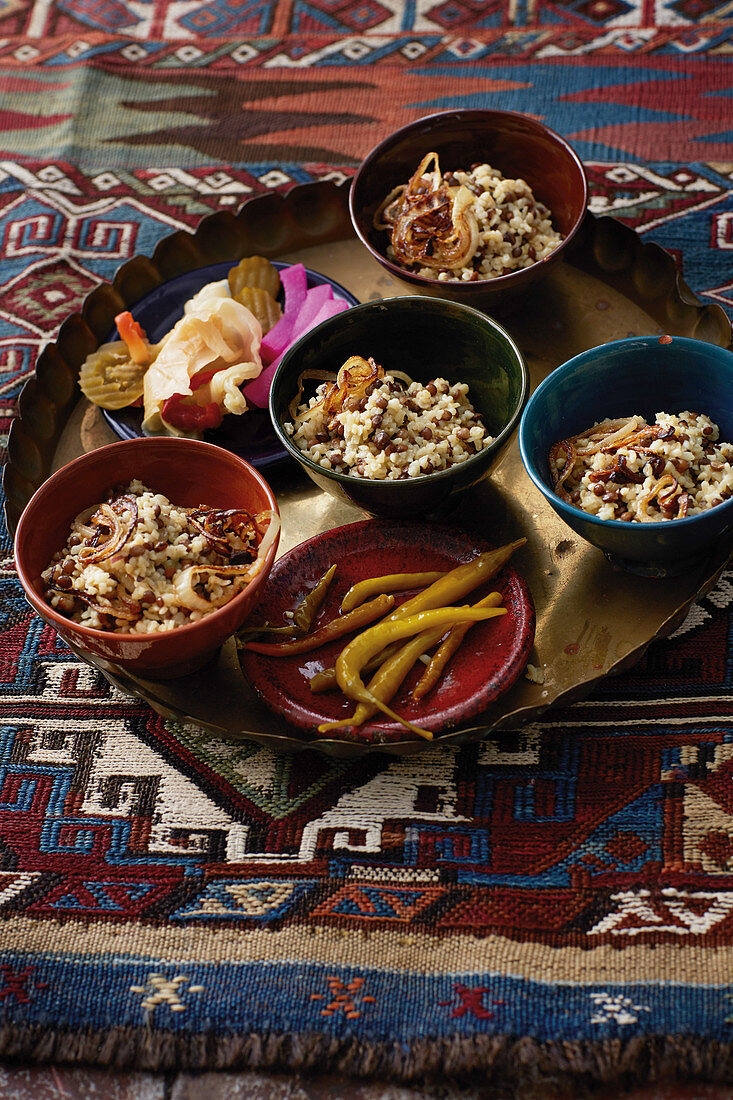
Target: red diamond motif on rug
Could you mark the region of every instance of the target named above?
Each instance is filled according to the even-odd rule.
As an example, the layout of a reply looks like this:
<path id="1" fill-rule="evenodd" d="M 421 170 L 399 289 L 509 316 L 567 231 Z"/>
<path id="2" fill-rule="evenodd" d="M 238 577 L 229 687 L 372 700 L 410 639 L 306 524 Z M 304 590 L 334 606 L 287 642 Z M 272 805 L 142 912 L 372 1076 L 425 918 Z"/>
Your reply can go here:
<path id="1" fill-rule="evenodd" d="M 62 321 L 100 281 L 77 265 L 62 259 L 30 266 L 19 280 L 0 288 L 0 296 L 3 312 L 14 322 L 49 336 Z"/>

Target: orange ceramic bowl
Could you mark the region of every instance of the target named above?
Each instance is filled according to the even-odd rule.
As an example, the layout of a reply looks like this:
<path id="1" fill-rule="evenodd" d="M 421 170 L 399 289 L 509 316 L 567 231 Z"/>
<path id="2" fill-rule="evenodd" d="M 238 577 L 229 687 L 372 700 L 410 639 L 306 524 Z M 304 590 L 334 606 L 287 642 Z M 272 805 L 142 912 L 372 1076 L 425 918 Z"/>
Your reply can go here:
<path id="1" fill-rule="evenodd" d="M 110 487 L 138 478 L 150 489 L 165 494 L 172 503 L 189 507 L 206 504 L 221 508 L 243 508 L 252 513 L 267 510 L 278 511 L 274 494 L 262 476 L 243 459 L 214 445 L 191 439 L 154 437 L 114 443 L 72 461 L 50 477 L 34 494 L 21 516 L 15 536 L 15 564 L 29 604 L 80 655 L 110 662 L 144 678 L 165 679 L 186 675 L 208 662 L 226 639 L 242 626 L 264 587 L 277 552 L 277 538 L 269 549 L 262 570 L 248 586 L 228 603 L 194 623 L 163 632 L 149 634 L 115 633 L 94 629 L 69 620 L 50 607 L 43 598 L 41 575 L 56 551 L 64 545 L 76 514 L 103 500 Z"/>

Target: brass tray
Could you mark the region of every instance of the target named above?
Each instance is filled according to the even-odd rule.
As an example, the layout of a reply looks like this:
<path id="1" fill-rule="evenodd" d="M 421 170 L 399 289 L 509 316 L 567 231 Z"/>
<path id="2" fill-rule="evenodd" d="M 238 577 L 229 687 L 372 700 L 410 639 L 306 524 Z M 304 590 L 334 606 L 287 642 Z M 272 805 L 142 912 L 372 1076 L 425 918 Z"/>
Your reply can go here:
<path id="1" fill-rule="evenodd" d="M 137 257 L 122 266 L 112 283 L 98 286 L 39 356 L 35 375 L 24 387 L 9 438 L 9 460 L 4 471 L 7 522 L 11 532 L 33 491 L 60 465 L 116 438 L 97 410 L 80 398 L 77 381 L 80 364 L 114 326 L 114 317 L 163 282 L 192 269 L 254 253 L 295 261 L 335 278 L 363 301 L 407 293 L 372 260 L 353 235 L 347 211 L 347 187 L 322 182 L 295 187 L 287 195 L 267 194 L 248 200 L 236 215 L 225 211 L 205 217 L 194 234 L 179 231 L 161 241 L 152 258 Z M 475 488 L 469 515 L 451 517 L 494 543 L 525 533 L 529 543 L 515 559 L 532 589 L 537 609 L 537 637 L 532 663 L 543 670 L 543 684 L 524 678 L 469 726 L 449 731 L 435 740 L 441 744 L 478 740 L 494 729 L 515 727 L 540 716 L 548 707 L 584 697 L 598 681 L 637 662 L 651 641 L 668 635 L 683 619 L 692 601 L 714 585 L 728 559 L 723 547 L 702 567 L 675 579 L 645 579 L 614 569 L 599 552 L 579 539 L 555 515 L 525 475 L 515 441 L 492 479 Z M 703 304 L 680 279 L 672 256 L 613 219 L 589 214 L 567 260 L 556 267 L 527 307 L 497 316 L 520 344 L 535 385 L 569 356 L 608 340 L 636 334 L 661 333 L 690 336 L 728 347 L 732 326 L 720 306 Z M 425 750 L 425 741 L 405 740 L 385 744 L 322 738 L 311 741 L 266 710 L 243 680 L 231 639 L 214 662 L 199 674 L 163 683 L 142 680 L 100 660 L 97 666 L 114 686 L 147 702 L 164 717 L 203 728 L 220 737 L 250 739 L 277 750 L 317 749 L 345 758 L 374 750 L 402 755 Z M 361 512 L 322 493 L 290 462 L 267 472 L 280 501 L 283 521 L 281 553 L 314 533 L 362 518 Z"/>

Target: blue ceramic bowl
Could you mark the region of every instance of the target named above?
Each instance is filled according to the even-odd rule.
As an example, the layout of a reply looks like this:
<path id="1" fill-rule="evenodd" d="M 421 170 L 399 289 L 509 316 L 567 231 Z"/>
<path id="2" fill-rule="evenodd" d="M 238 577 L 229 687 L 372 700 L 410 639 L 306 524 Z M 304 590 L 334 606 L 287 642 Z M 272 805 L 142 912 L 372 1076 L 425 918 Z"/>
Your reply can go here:
<path id="1" fill-rule="evenodd" d="M 287 451 L 319 487 L 366 510 L 370 514 L 394 518 L 415 515 L 436 517 L 450 510 L 462 494 L 494 469 L 514 433 L 528 393 L 528 372 L 520 352 L 511 337 L 495 321 L 471 307 L 449 301 L 419 296 L 394 298 L 362 304 L 331 318 L 304 335 L 284 356 L 274 376 L 270 394 L 270 413 L 276 434 Z M 288 407 L 297 393 L 299 376 L 308 369 L 335 372 L 353 355 L 372 357 L 387 371 L 401 369 L 415 380 L 426 382 L 441 375 L 451 383 L 467 382 L 469 399 L 481 414 L 494 442 L 462 463 L 443 470 L 404 480 L 367 480 L 320 467 L 295 446 L 283 425 L 292 419 Z M 304 396 L 312 396 L 316 382 Z"/>
<path id="2" fill-rule="evenodd" d="M 616 562 L 644 575 L 661 576 L 677 574 L 700 564 L 715 546 L 733 532 L 733 498 L 701 514 L 682 519 L 655 523 L 636 523 L 599 519 L 562 500 L 553 490 L 547 455 L 553 443 L 587 429 L 600 420 L 638 414 L 652 422 L 657 412 L 680 413 L 683 409 L 707 414 L 720 428 L 720 440 L 733 441 L 733 352 L 708 343 L 681 337 L 644 336 L 610 342 L 580 354 L 556 369 L 540 384 L 525 408 L 519 428 L 520 453 L 528 475 L 559 516 L 576 532 Z"/>

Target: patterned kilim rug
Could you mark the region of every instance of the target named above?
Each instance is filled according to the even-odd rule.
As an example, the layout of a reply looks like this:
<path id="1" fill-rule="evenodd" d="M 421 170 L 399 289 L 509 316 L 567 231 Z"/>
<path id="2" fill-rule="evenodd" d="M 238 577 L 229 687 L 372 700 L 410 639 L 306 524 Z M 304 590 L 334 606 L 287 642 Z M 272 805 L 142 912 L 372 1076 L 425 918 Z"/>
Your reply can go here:
<path id="1" fill-rule="evenodd" d="M 314 753 L 280 758 L 254 745 L 223 743 L 165 722 L 75 659 L 26 607 L 3 531 L 0 593 L 0 1056 L 79 1061 L 140 1068 L 258 1066 L 341 1069 L 413 1079 L 430 1072 L 514 1080 L 564 1073 L 580 1081 L 643 1081 L 664 1073 L 733 1081 L 733 573 L 728 572 L 671 639 L 653 645 L 639 667 L 540 723 L 463 750 L 433 750 L 413 759 L 331 763 Z M 733 306 L 731 6 L 721 0 L 412 0 L 237 0 L 0 0 L 0 415 L 5 439 L 21 384 L 32 373 L 37 350 L 90 289 L 134 253 L 150 253 L 160 237 L 258 192 L 312 179 L 346 177 L 375 141 L 410 119 L 453 105 L 498 106 L 537 114 L 569 138 L 587 165 L 596 212 L 612 212 L 674 253 L 691 287 L 725 306 Z"/>

